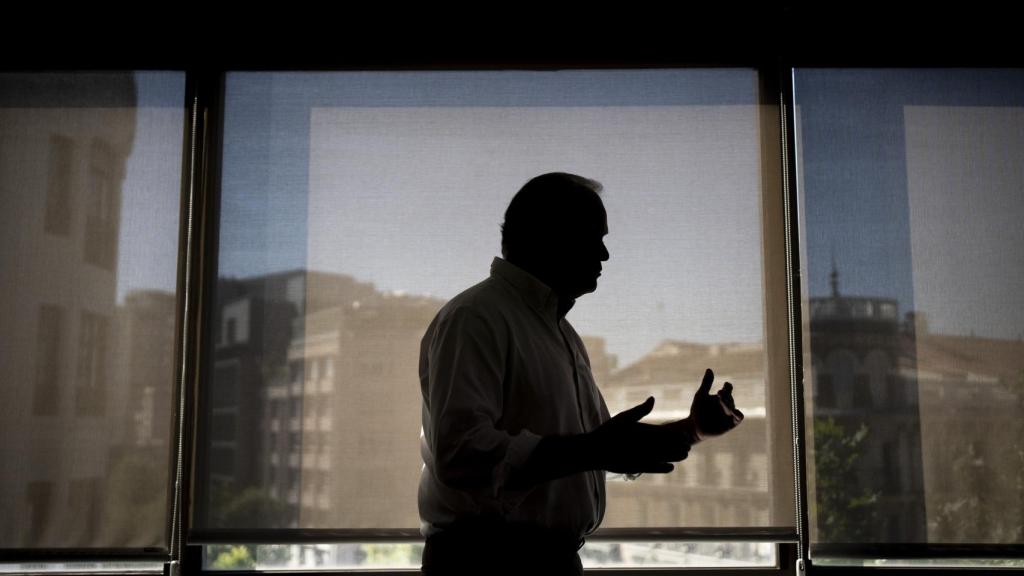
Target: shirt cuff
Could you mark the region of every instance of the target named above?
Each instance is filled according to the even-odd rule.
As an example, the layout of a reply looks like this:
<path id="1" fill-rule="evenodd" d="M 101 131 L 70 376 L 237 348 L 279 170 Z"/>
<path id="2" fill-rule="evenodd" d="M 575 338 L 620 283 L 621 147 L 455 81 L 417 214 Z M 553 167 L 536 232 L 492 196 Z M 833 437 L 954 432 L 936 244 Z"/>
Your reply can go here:
<path id="1" fill-rule="evenodd" d="M 518 434 L 511 436 L 506 450 L 504 459 L 495 467 L 493 484 L 494 492 L 491 496 L 500 502 L 502 512 L 506 513 L 516 508 L 529 493 L 533 487 L 518 489 L 506 489 L 505 485 L 512 472 L 523 467 L 542 437 L 523 428 Z"/>

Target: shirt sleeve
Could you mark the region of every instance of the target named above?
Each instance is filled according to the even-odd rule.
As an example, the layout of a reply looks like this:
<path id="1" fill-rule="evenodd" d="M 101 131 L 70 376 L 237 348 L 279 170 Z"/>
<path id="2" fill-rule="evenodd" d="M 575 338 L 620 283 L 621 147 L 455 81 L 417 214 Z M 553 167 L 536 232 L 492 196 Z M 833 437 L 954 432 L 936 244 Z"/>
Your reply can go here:
<path id="1" fill-rule="evenodd" d="M 507 359 L 508 332 L 472 308 L 461 307 L 453 310 L 438 322 L 428 349 L 428 391 L 429 429 L 424 432 L 434 460 L 436 477 L 447 486 L 471 493 L 484 508 L 503 513 L 515 508 L 528 494 L 530 489 L 511 490 L 504 487 L 510 474 L 523 466 L 541 437 L 525 428 L 514 434 L 500 427 L 503 410 L 504 378 Z"/>

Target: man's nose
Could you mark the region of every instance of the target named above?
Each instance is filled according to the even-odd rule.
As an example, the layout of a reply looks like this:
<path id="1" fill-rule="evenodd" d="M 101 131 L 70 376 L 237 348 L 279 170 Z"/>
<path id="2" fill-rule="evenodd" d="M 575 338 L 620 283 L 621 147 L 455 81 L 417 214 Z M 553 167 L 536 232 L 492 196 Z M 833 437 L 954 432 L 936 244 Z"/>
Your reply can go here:
<path id="1" fill-rule="evenodd" d="M 601 261 L 605 261 L 609 260 L 610 256 L 610 255 L 605 245 L 602 242 L 601 249 Z"/>

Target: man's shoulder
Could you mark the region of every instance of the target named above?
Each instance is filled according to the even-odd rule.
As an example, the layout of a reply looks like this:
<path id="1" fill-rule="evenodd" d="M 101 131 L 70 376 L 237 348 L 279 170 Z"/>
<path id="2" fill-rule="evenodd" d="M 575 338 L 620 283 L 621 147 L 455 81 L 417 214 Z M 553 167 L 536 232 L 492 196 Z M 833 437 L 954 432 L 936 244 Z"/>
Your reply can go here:
<path id="1" fill-rule="evenodd" d="M 510 295 L 499 279 L 490 277 L 462 291 L 442 306 L 431 323 L 425 335 L 425 341 L 429 341 L 440 335 L 473 334 L 477 336 L 505 334 L 508 328 L 507 316 L 514 305 L 510 300 Z"/>
<path id="2" fill-rule="evenodd" d="M 453 315 L 476 314 L 489 317 L 501 314 L 510 304 L 514 304 L 513 296 L 500 279 L 489 277 L 462 291 L 447 302 L 438 313 L 439 318 Z"/>

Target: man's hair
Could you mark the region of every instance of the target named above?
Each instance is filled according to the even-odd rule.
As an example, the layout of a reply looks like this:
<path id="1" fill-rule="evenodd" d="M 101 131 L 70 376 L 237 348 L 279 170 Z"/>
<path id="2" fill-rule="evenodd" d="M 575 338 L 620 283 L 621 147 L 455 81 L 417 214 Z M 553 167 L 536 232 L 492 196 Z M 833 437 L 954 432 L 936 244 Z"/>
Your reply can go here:
<path id="1" fill-rule="evenodd" d="M 502 255 L 507 259 L 512 255 L 521 255 L 532 251 L 559 230 L 567 226 L 584 211 L 601 205 L 599 195 L 604 186 L 599 182 L 574 174 L 555 172 L 533 177 L 515 195 L 507 208 L 501 228 L 502 236 Z"/>

